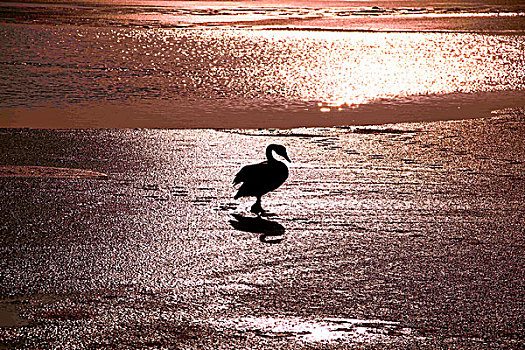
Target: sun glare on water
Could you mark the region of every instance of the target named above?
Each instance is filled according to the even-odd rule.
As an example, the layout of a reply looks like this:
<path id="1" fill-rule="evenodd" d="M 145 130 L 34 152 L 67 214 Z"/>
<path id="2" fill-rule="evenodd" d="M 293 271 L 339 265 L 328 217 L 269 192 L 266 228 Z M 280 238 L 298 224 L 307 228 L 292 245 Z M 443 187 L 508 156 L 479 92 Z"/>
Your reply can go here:
<path id="1" fill-rule="evenodd" d="M 358 32 L 346 33 L 278 32 L 274 33 L 260 32 L 250 32 L 258 40 L 268 41 L 276 53 L 276 59 L 282 58 L 278 65 L 263 67 L 266 74 L 262 81 L 272 80 L 279 85 L 286 96 L 306 101 L 318 101 L 321 111 L 326 111 L 331 108 L 351 107 L 381 99 L 398 99 L 416 95 L 439 94 L 458 92 L 488 91 L 502 88 L 501 78 L 509 79 L 513 88 L 523 87 L 523 84 L 515 70 L 507 70 L 510 66 L 521 63 L 519 45 L 510 37 L 490 37 L 456 34 L 449 35 L 422 33 L 399 34 L 365 33 Z M 503 46 L 511 55 L 503 56 L 498 54 L 494 48 Z"/>
<path id="2" fill-rule="evenodd" d="M 416 33 L 330 32 L 238 29 L 154 29 L 119 28 L 106 31 L 96 28 L 36 29 L 23 36 L 9 32 L 17 28 L 2 28 L 6 38 L 19 37 L 22 42 L 5 40 L 0 51 L 6 62 L 14 62 L 13 67 L 20 70 L 19 74 L 10 74 L 4 85 L 5 96 L 4 108 L 54 106 L 67 107 L 73 105 L 112 102 L 150 103 L 160 115 L 172 116 L 174 112 L 197 116 L 218 111 L 243 112 L 247 110 L 283 112 L 313 110 L 324 112 L 348 110 L 377 101 L 387 104 L 395 104 L 405 100 L 412 102 L 420 96 L 487 91 L 517 91 L 525 89 L 525 75 L 523 54 L 524 40 L 519 36 L 490 36 L 470 34 Z"/>

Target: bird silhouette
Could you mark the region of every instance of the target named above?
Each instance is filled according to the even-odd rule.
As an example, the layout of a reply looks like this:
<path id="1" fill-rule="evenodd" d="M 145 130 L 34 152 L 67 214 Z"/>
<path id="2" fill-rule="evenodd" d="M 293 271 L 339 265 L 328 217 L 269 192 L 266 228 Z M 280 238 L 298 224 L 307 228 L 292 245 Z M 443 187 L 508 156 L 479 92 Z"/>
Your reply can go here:
<path id="1" fill-rule="evenodd" d="M 288 168 L 285 163 L 274 158 L 273 152 L 281 156 L 289 162 L 291 162 L 287 154 L 286 148 L 283 145 L 271 144 L 266 148 L 266 153 L 267 161 L 255 164 L 245 166 L 238 172 L 233 181 L 234 185 L 242 183 L 234 198 L 247 197 L 253 196 L 257 198 L 256 203 L 252 205 L 250 211 L 260 216 L 264 211 L 261 205 L 261 197 L 265 194 L 276 189 L 284 183 L 288 176 Z"/>

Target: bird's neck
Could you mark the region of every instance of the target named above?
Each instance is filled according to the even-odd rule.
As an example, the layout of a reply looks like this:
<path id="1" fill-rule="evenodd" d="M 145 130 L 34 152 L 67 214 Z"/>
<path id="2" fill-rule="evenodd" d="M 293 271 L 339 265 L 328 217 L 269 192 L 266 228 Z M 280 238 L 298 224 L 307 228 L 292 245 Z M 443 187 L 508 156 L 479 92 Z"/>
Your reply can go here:
<path id="1" fill-rule="evenodd" d="M 266 155 L 269 162 L 271 162 L 276 161 L 274 157 L 273 156 L 273 150 L 271 147 L 266 149 Z"/>

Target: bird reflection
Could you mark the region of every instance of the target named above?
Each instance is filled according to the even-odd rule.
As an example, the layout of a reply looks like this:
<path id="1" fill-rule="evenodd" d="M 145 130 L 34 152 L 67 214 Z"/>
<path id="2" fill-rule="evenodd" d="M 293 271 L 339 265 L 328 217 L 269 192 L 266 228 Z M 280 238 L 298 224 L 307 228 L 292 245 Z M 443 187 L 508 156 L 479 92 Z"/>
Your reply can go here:
<path id="1" fill-rule="evenodd" d="M 266 243 L 280 243 L 283 239 L 282 237 L 277 238 L 275 237 L 282 236 L 285 232 L 285 228 L 280 224 L 276 222 L 264 219 L 260 216 L 256 217 L 245 217 L 241 215 L 235 214 L 231 215 L 236 219 L 229 221 L 233 228 L 240 231 L 256 233 L 261 233 L 259 238 L 261 242 Z"/>

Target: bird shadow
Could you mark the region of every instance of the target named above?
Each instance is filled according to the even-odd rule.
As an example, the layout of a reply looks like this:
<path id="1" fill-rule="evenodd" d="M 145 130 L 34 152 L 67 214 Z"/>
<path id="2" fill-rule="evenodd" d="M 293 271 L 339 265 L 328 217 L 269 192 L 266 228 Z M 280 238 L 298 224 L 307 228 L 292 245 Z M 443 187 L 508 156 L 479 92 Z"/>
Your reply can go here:
<path id="1" fill-rule="evenodd" d="M 261 242 L 265 243 L 274 244 L 282 242 L 283 238 L 278 236 L 282 236 L 285 232 L 285 228 L 280 224 L 274 221 L 266 220 L 259 216 L 257 217 L 245 217 L 241 215 L 237 214 L 231 214 L 235 219 L 229 221 L 232 227 L 237 230 L 246 232 L 259 233 L 261 234 L 259 238 Z"/>

